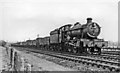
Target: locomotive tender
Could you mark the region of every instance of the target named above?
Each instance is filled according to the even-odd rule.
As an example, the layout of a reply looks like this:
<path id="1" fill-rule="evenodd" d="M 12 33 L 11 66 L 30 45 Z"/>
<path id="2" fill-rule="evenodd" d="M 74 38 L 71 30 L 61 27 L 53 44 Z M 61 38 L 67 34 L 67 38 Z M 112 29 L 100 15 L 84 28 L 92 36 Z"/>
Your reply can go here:
<path id="1" fill-rule="evenodd" d="M 25 42 L 21 42 L 14 44 L 14 46 L 31 47 L 32 47 L 32 46 L 37 48 L 55 51 L 62 52 L 68 52 L 73 53 L 77 54 L 75 53 L 82 54 L 80 53 L 89 54 L 101 54 L 101 49 L 106 46 L 107 46 L 107 42 L 103 39 L 99 39 L 98 36 L 99 35 L 101 31 L 101 27 L 95 22 L 92 22 L 92 18 L 87 18 L 87 22 L 86 24 L 82 24 L 82 25 L 78 22 L 77 21 L 74 25 L 70 24 L 65 25 L 50 32 L 50 36 L 42 38 L 36 38 L 36 40 L 28 40 Z"/>

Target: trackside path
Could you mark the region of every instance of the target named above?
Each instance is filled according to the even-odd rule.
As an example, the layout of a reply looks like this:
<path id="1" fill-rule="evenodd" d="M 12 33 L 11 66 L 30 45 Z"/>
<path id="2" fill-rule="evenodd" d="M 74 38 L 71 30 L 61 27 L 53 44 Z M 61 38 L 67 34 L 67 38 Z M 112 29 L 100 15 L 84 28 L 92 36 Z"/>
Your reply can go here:
<path id="1" fill-rule="evenodd" d="M 9 67 L 10 64 L 10 61 L 8 55 L 6 51 L 6 48 L 0 46 L 0 72 L 4 71 L 8 71 L 10 69 L 10 65 Z"/>
<path id="2" fill-rule="evenodd" d="M 2 70 L 2 47 L 0 47 L 0 73 Z"/>

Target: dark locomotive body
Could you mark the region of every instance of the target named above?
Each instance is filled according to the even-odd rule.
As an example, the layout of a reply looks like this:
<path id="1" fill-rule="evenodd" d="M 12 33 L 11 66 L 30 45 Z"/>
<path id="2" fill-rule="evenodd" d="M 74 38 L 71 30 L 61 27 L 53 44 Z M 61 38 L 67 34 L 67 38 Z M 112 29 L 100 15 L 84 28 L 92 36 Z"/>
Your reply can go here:
<path id="1" fill-rule="evenodd" d="M 97 23 L 93 22 L 92 23 L 92 18 L 87 18 L 87 23 L 82 25 L 78 22 L 73 25 L 73 26 L 70 24 L 65 25 L 61 27 L 50 32 L 50 36 L 42 38 L 37 38 L 34 40 L 29 40 L 25 42 L 21 42 L 21 45 L 20 43 L 19 46 L 36 47 L 38 48 L 36 49 L 49 50 L 61 52 L 66 52 L 75 53 L 82 54 L 80 53 L 89 54 L 101 54 L 101 48 L 102 48 L 107 45 L 107 41 L 106 43 L 103 39 L 98 39 L 98 36 L 100 33 L 101 28 L 100 27 Z M 17 46 L 18 46 L 18 44 L 16 44 Z M 14 45 L 15 47 L 15 44 Z"/>
<path id="2" fill-rule="evenodd" d="M 51 31 L 50 36 L 50 46 L 51 50 L 58 51 L 66 52 L 77 53 L 86 53 L 93 54 L 97 53 L 95 54 L 100 54 L 101 52 L 101 48 L 103 48 L 106 44 L 106 42 L 102 39 L 98 39 L 98 37 L 97 37 L 100 33 L 100 26 L 96 23 L 91 21 L 93 20 L 90 18 L 88 18 L 87 21 L 87 23 L 82 25 L 78 22 L 73 25 L 75 26 L 73 26 L 70 24 L 65 25 L 59 28 L 60 29 L 56 29 L 53 31 Z"/>

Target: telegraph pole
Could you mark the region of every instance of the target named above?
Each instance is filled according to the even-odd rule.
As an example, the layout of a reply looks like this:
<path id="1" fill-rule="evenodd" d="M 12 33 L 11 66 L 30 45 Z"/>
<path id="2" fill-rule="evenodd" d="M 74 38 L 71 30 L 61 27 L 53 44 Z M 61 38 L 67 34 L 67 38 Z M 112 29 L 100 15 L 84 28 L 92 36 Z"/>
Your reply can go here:
<path id="1" fill-rule="evenodd" d="M 39 34 L 37 34 L 37 38 L 39 38 Z"/>

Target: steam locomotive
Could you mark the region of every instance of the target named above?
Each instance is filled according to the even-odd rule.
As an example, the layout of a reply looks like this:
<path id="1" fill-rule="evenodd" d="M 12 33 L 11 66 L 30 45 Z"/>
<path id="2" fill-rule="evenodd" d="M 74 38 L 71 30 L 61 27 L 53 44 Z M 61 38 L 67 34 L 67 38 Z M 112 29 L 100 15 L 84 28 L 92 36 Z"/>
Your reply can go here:
<path id="1" fill-rule="evenodd" d="M 104 41 L 104 39 L 99 39 L 98 36 L 99 35 L 101 31 L 101 27 L 95 22 L 92 22 L 92 18 L 87 18 L 87 23 L 85 24 L 81 24 L 78 22 L 77 21 L 74 25 L 70 24 L 67 24 L 50 32 L 50 36 L 49 36 L 42 38 L 39 37 L 34 40 L 28 40 L 24 42 L 20 42 L 12 44 L 13 46 L 28 47 L 34 47 L 38 49 L 45 50 L 63 52 L 67 52 L 77 54 L 82 54 L 80 53 L 87 54 L 101 54 L 101 49 L 106 46 L 107 46 L 107 41 Z"/>

